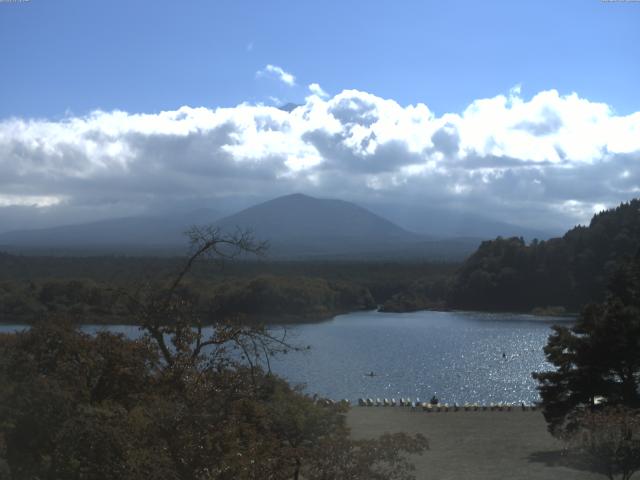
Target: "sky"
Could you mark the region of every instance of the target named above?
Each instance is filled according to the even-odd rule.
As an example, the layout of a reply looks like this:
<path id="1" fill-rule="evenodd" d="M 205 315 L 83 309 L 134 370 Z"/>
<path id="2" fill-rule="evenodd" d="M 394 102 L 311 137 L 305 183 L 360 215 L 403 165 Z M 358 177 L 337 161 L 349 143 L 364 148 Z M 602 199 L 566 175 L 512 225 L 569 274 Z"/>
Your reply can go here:
<path id="1" fill-rule="evenodd" d="M 0 230 L 110 217 L 154 213 L 170 209 L 239 205 L 295 192 L 360 202 L 462 210 L 529 227 L 558 231 L 589 220 L 593 213 L 639 195 L 640 185 L 640 2 L 587 0 L 537 1 L 324 1 L 84 1 L 0 1 L 0 43 L 2 50 L 0 93 Z M 289 112 L 276 108 L 289 103 L 300 105 Z"/>

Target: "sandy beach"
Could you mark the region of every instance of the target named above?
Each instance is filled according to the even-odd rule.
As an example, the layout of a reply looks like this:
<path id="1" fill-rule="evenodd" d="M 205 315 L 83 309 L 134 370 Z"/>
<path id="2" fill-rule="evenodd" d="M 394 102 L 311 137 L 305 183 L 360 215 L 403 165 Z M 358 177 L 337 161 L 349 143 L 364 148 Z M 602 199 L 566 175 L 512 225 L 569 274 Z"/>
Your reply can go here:
<path id="1" fill-rule="evenodd" d="M 402 407 L 353 407 L 348 415 L 348 422 L 355 438 L 369 438 L 388 432 L 422 433 L 430 440 L 430 451 L 413 459 L 416 466 L 416 478 L 420 480 L 508 479 L 535 480 L 579 480 L 601 479 L 606 477 L 590 471 L 573 459 L 562 454 L 562 445 L 547 433 L 545 420 L 540 412 L 506 411 L 449 412 L 429 413 Z"/>

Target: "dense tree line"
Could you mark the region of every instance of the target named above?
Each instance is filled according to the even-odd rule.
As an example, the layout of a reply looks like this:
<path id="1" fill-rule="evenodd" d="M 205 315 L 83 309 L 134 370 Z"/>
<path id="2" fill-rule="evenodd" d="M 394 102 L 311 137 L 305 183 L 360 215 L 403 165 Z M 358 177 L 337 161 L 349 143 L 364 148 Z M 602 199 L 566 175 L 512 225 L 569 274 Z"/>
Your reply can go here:
<path id="1" fill-rule="evenodd" d="M 241 315 L 251 318 L 268 318 L 281 321 L 290 318 L 301 320 L 323 318 L 350 311 L 371 309 L 377 306 L 368 289 L 351 283 L 343 282 L 329 282 L 321 278 L 298 277 L 279 277 L 263 275 L 250 280 L 220 283 L 212 292 L 213 313 L 220 318 Z"/>
<path id="2" fill-rule="evenodd" d="M 0 282 L 0 321 L 7 322 L 24 322 L 31 323 L 45 316 L 53 314 L 82 318 L 89 323 L 96 323 L 109 322 L 127 318 L 129 311 L 127 299 L 107 285 L 89 280 L 65 280 L 61 279 L 38 282 L 25 281 L 19 282 Z"/>
<path id="3" fill-rule="evenodd" d="M 455 271 L 456 264 L 437 263 L 332 261 L 328 262 L 292 262 L 249 261 L 245 260 L 221 263 L 205 260 L 193 266 L 191 278 L 182 286 L 199 299 L 200 307 L 213 314 L 282 321 L 301 321 L 325 318 L 342 312 L 373 308 L 395 297 L 392 303 L 396 308 L 411 309 L 421 308 L 435 294 L 440 302 L 442 287 Z M 0 322 L 31 322 L 46 313 L 76 315 L 91 323 L 130 322 L 129 303 L 118 292 L 135 290 L 142 285 L 159 285 L 180 269 L 181 258 L 97 257 L 38 257 L 18 256 L 0 253 Z M 425 285 L 429 286 L 425 295 Z"/>
<path id="4" fill-rule="evenodd" d="M 390 260 L 310 260 L 288 261 L 244 258 L 233 262 L 201 262 L 193 267 L 192 278 L 215 282 L 239 279 L 249 279 L 264 275 L 283 277 L 311 277 L 334 281 L 352 282 L 368 288 L 378 303 L 382 303 L 418 279 L 434 276 L 452 275 L 460 263 Z M 167 278 L 174 274 L 182 264 L 183 258 L 179 257 L 90 256 L 80 257 L 12 255 L 0 252 L 0 281 L 42 281 L 54 279 L 85 279 L 116 285 L 144 282 L 151 278 Z"/>
<path id="5" fill-rule="evenodd" d="M 419 279 L 413 282 L 407 287 L 401 291 L 395 294 L 381 305 L 380 311 L 387 312 L 406 312 L 429 309 L 437 309 L 441 310 L 447 308 L 447 298 L 449 294 L 451 280 L 451 276 L 433 276 Z"/>
<path id="6" fill-rule="evenodd" d="M 238 279 L 221 282 L 186 282 L 182 289 L 197 305 L 200 310 L 212 319 L 234 318 L 249 321 L 264 320 L 280 322 L 324 319 L 344 312 L 376 308 L 376 304 L 368 289 L 359 285 L 342 281 L 330 282 L 321 278 L 303 277 L 281 277 L 269 275 L 264 275 L 249 279 Z M 130 323 L 135 321 L 134 309 L 126 293 L 132 290 L 90 280 L 49 280 L 41 282 L 0 282 L 0 320 L 7 322 L 24 322 L 31 323 L 44 316 L 53 314 L 81 318 L 88 323 Z M 145 286 L 153 289 L 158 281 Z"/>
<path id="7" fill-rule="evenodd" d="M 576 312 L 587 302 L 604 300 L 607 281 L 620 263 L 627 261 L 640 249 L 640 200 L 633 200 L 614 209 L 594 215 L 588 227 L 579 226 L 567 232 L 563 237 L 542 241 L 535 240 L 527 245 L 522 238 L 500 238 L 482 243 L 479 248 L 461 267 L 452 286 L 449 299 L 450 304 L 458 308 L 497 310 L 530 310 L 537 307 L 560 306 Z"/>

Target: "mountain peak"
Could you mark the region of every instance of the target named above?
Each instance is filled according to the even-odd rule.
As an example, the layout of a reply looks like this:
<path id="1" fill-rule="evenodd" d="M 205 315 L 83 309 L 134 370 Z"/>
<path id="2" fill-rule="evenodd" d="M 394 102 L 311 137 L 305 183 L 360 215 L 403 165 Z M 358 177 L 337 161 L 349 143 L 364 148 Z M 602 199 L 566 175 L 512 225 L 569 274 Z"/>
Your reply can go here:
<path id="1" fill-rule="evenodd" d="M 280 249 L 284 251 L 299 250 L 305 250 L 311 253 L 359 251 L 393 247 L 398 249 L 403 243 L 416 241 L 416 235 L 375 214 L 364 208 L 350 202 L 332 199 L 320 199 L 300 193 L 294 193 L 273 199 L 246 209 L 221 220 L 216 224 L 224 229 L 242 228 L 251 230 L 258 239 L 269 241 L 276 250 Z"/>
<path id="2" fill-rule="evenodd" d="M 282 200 L 319 200 L 318 198 L 314 197 L 301 193 L 296 192 L 296 193 L 289 194 L 281 196 L 271 200 L 271 201 Z"/>
<path id="3" fill-rule="evenodd" d="M 290 102 L 283 105 L 276 107 L 280 110 L 290 113 L 297 108 L 301 106 L 300 104 L 297 104 Z"/>

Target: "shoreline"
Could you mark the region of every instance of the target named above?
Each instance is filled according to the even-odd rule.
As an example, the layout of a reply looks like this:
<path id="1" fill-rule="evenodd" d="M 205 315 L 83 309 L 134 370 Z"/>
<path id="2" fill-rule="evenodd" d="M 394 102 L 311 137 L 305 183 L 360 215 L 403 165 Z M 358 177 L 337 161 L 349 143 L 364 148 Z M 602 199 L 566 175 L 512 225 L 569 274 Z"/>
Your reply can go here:
<path id="1" fill-rule="evenodd" d="M 564 322 L 569 322 L 574 320 L 578 317 L 579 313 L 568 312 L 556 315 L 529 312 L 507 311 L 469 310 L 450 308 L 430 308 L 406 311 L 384 311 L 379 306 L 374 309 L 339 310 L 318 314 L 296 315 L 292 314 L 266 315 L 260 315 L 248 316 L 240 320 L 239 323 L 248 324 L 261 324 L 271 326 L 284 326 L 322 323 L 330 321 L 339 316 L 363 312 L 379 313 L 384 315 L 389 314 L 408 314 L 424 312 L 479 314 L 488 314 L 530 316 L 544 320 L 555 319 Z M 78 325 L 103 325 L 112 326 L 119 325 L 138 326 L 139 324 L 121 317 L 113 320 L 107 316 L 103 317 L 97 316 L 86 322 L 78 323 Z M 0 325 L 31 325 L 37 322 L 32 319 L 7 319 L 1 318 Z M 214 323 L 205 323 L 206 327 Z"/>

